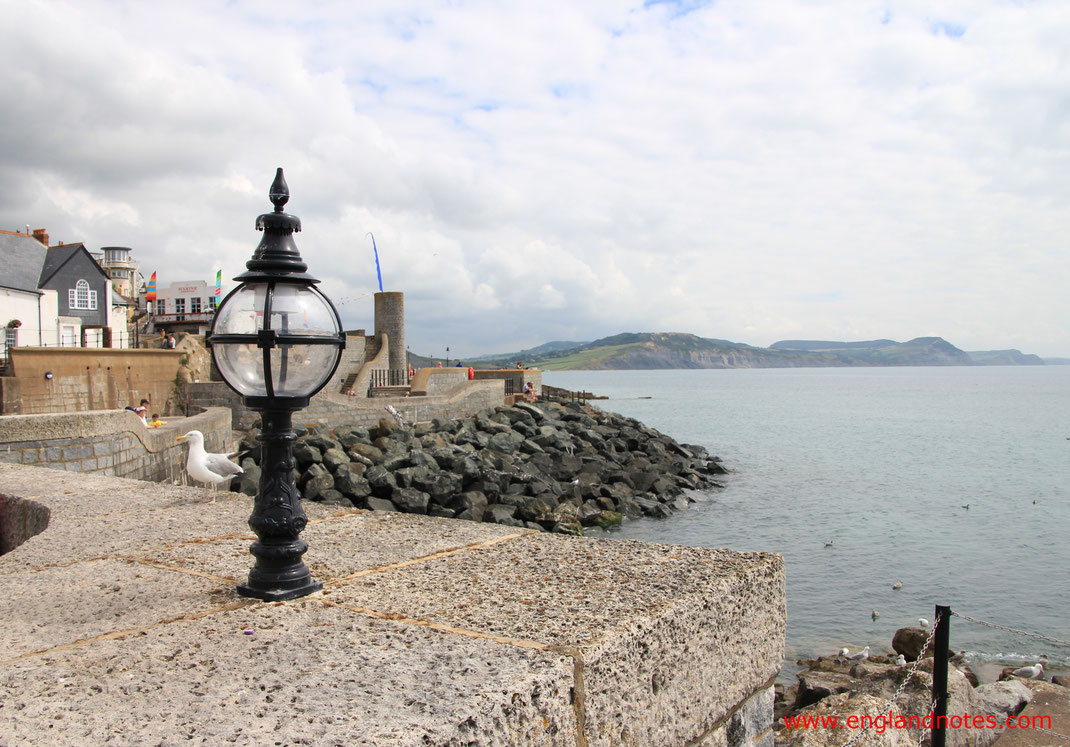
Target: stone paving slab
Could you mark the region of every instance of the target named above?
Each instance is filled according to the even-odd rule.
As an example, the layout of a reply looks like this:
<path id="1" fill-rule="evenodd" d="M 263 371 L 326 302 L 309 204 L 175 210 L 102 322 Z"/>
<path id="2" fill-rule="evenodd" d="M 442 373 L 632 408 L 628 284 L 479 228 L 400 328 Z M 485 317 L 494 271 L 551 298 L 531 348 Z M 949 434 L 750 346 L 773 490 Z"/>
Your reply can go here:
<path id="1" fill-rule="evenodd" d="M 231 495 L 205 506 L 199 490 L 0 464 L 0 522 L 14 501 L 29 499 L 52 510 L 48 526 L 0 559 L 0 744 L 114 743 L 497 745 L 672 745 L 701 739 L 710 744 L 765 744 L 761 723 L 772 718 L 764 704 L 783 657 L 785 610 L 783 562 L 777 555 L 544 535 L 496 525 L 307 504 L 306 559 L 325 590 L 299 600 L 271 604 L 240 598 L 233 587 L 252 566 L 246 522 L 252 499 Z"/>
<path id="2" fill-rule="evenodd" d="M 105 559 L 11 575 L 3 578 L 0 597 L 0 620 L 4 620 L 3 647 L 0 658 L 6 659 L 121 630 L 133 629 L 153 624 L 161 619 L 181 617 L 191 612 L 217 607 L 219 596 L 210 592 L 221 589 L 218 581 L 185 574 L 179 574 L 117 559 Z M 166 595 L 160 595 L 160 587 L 166 587 Z"/>
<path id="3" fill-rule="evenodd" d="M 110 740 L 123 744 L 325 744 L 374 745 L 575 743 L 575 719 L 566 684 L 571 681 L 573 663 L 570 657 L 370 618 L 313 602 L 289 602 L 276 606 L 253 602 L 195 620 L 179 621 L 130 636 L 8 663 L 0 671 L 0 740 L 5 744 L 102 744 Z"/>

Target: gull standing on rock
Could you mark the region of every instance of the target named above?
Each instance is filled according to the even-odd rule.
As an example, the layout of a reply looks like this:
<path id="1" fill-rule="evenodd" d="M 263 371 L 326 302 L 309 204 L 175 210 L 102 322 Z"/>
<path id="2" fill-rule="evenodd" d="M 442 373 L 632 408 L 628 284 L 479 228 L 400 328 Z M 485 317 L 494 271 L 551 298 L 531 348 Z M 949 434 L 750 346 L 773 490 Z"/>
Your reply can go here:
<path id="1" fill-rule="evenodd" d="M 857 661 L 861 662 L 867 660 L 869 656 L 870 647 L 866 646 L 862 651 L 853 655 L 849 657 L 850 660 Z"/>
<path id="2" fill-rule="evenodd" d="M 899 654 L 894 664 L 898 667 L 906 667 L 906 662 L 905 655 Z"/>
<path id="3" fill-rule="evenodd" d="M 1043 673 L 1044 665 L 1039 662 L 1030 667 L 1024 667 L 1013 670 L 1011 674 L 1015 676 L 1030 679 L 1038 679 Z"/>
<path id="4" fill-rule="evenodd" d="M 928 620 L 924 618 L 919 618 L 918 621 L 919 625 L 922 629 L 929 630 L 930 624 Z"/>
<path id="5" fill-rule="evenodd" d="M 185 440 L 189 442 L 189 451 L 186 467 L 188 475 L 193 479 L 205 484 L 205 499 L 208 500 L 208 491 L 211 486 L 212 492 L 210 503 L 215 503 L 215 488 L 218 483 L 229 481 L 235 476 L 243 473 L 243 469 L 228 458 L 233 455 L 206 453 L 203 434 L 197 430 L 193 430 L 176 438 L 180 441 Z"/>

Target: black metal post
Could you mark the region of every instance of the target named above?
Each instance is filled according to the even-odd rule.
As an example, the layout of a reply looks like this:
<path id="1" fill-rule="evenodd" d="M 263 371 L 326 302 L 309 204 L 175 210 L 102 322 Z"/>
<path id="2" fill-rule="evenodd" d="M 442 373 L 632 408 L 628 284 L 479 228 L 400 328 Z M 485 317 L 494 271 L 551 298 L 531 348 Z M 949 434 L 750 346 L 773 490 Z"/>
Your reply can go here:
<path id="1" fill-rule="evenodd" d="M 292 450 L 296 435 L 292 427 L 292 413 L 301 407 L 261 409 L 262 428 L 258 438 L 262 445 L 260 487 L 254 501 L 254 509 L 248 523 L 258 537 L 249 550 L 257 559 L 249 573 L 248 582 L 237 587 L 239 595 L 269 601 L 280 601 L 304 596 L 322 589 L 322 583 L 314 580 L 301 557 L 308 548 L 307 543 L 297 537 L 307 524 L 307 518 L 302 508 L 293 473 L 294 465 Z"/>
<path id="2" fill-rule="evenodd" d="M 934 653 L 932 696 L 935 703 L 931 733 L 931 747 L 945 747 L 946 741 L 948 691 L 947 687 L 950 622 L 951 610 L 949 606 L 935 605 L 935 628 L 933 641 Z"/>

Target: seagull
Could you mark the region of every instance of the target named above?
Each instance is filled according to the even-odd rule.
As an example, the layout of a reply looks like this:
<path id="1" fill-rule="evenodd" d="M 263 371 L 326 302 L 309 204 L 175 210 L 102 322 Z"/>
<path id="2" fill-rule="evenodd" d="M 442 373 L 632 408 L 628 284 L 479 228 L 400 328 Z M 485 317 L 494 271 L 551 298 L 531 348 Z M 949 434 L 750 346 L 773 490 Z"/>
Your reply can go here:
<path id="1" fill-rule="evenodd" d="M 874 609 L 871 612 L 871 617 L 874 621 L 881 616 L 878 610 Z"/>
<path id="2" fill-rule="evenodd" d="M 824 547 L 832 547 L 834 543 L 833 544 L 833 540 L 830 540 L 824 543 Z"/>
<path id="3" fill-rule="evenodd" d="M 970 504 L 968 503 L 964 505 L 962 505 L 959 507 L 967 510 L 969 510 L 970 506 Z"/>
<path id="4" fill-rule="evenodd" d="M 847 658 L 852 660 L 861 662 L 867 660 L 869 656 L 870 647 L 866 646 L 862 651 L 853 655 Z"/>
<path id="5" fill-rule="evenodd" d="M 906 666 L 906 660 L 904 654 L 899 654 L 894 664 L 898 667 L 902 667 Z"/>
<path id="6" fill-rule="evenodd" d="M 840 656 L 845 658 L 850 656 L 850 652 L 848 648 L 846 647 L 845 647 L 840 650 L 839 655 Z"/>
<path id="7" fill-rule="evenodd" d="M 919 618 L 918 621 L 920 627 L 928 631 L 930 625 L 929 621 L 924 618 Z"/>
<path id="8" fill-rule="evenodd" d="M 1043 674 L 1043 665 L 1039 662 L 1030 667 L 1024 667 L 1016 669 L 1011 672 L 1012 675 L 1029 679 L 1037 679 Z"/>
<path id="9" fill-rule="evenodd" d="M 897 590 L 901 589 L 903 585 L 902 581 L 896 581 L 892 586 L 892 590 Z"/>
<path id="10" fill-rule="evenodd" d="M 212 495 L 209 503 L 215 503 L 215 487 L 217 483 L 228 481 L 236 475 L 243 473 L 243 469 L 227 457 L 232 455 L 207 453 L 204 448 L 204 437 L 200 431 L 194 430 L 176 438 L 180 441 L 185 440 L 189 441 L 189 452 L 186 467 L 188 475 L 193 479 L 205 484 L 205 498 L 208 498 L 209 485 L 212 489 Z"/>

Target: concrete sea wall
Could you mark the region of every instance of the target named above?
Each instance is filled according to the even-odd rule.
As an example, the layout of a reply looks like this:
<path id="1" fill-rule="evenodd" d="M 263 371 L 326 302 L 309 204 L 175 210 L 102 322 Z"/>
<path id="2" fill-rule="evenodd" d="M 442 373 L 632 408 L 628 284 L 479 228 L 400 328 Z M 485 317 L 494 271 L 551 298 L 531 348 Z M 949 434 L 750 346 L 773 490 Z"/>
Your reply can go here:
<path id="1" fill-rule="evenodd" d="M 176 441 L 177 436 L 195 429 L 204 433 L 208 452 L 221 452 L 232 446 L 230 412 L 221 408 L 214 408 L 194 417 L 169 419 L 163 428 L 148 429 L 134 413 L 126 410 L 86 412 L 61 415 L 21 415 L 0 417 L 0 462 L 37 466 L 73 472 L 93 473 L 158 482 L 171 482 L 184 477 L 187 445 Z"/>

